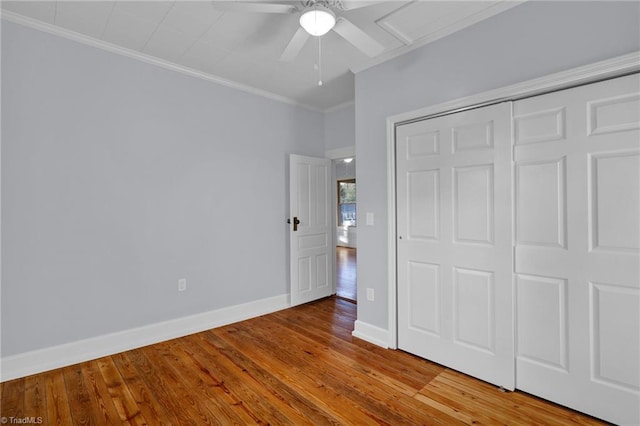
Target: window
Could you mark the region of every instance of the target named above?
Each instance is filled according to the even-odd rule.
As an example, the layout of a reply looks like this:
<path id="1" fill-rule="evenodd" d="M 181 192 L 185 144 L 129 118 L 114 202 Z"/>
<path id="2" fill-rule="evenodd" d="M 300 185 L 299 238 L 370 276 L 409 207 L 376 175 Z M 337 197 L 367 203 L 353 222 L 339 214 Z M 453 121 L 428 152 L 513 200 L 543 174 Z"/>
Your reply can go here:
<path id="1" fill-rule="evenodd" d="M 340 180 L 337 182 L 338 198 L 338 226 L 345 227 L 352 226 L 356 226 L 356 183 L 355 179 L 349 179 L 345 180 Z"/>

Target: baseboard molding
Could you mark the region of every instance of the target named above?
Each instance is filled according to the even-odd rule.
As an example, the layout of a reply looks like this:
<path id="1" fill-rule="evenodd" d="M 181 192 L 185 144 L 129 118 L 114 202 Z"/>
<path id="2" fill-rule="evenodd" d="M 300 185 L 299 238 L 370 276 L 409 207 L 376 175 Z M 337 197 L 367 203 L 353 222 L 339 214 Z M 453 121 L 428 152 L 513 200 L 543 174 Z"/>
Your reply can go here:
<path id="1" fill-rule="evenodd" d="M 354 330 L 352 333 L 353 336 L 359 338 L 368 342 L 384 348 L 389 348 L 389 334 L 388 330 L 363 322 L 357 319 L 354 324 Z"/>
<path id="2" fill-rule="evenodd" d="M 281 295 L 219 309 L 123 331 L 81 340 L 69 343 L 10 356 L 0 359 L 0 382 L 6 381 L 87 361 L 203 331 L 277 311 L 290 307 L 288 294 Z"/>

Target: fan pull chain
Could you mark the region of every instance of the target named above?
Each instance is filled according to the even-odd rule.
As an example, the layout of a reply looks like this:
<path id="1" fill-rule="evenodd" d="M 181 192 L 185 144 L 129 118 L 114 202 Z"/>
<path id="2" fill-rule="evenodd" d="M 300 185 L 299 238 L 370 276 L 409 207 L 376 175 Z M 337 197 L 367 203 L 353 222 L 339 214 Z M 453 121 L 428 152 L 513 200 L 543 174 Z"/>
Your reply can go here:
<path id="1" fill-rule="evenodd" d="M 318 41 L 318 86 L 322 86 L 323 84 L 322 78 L 321 61 L 321 37 L 317 37 Z"/>

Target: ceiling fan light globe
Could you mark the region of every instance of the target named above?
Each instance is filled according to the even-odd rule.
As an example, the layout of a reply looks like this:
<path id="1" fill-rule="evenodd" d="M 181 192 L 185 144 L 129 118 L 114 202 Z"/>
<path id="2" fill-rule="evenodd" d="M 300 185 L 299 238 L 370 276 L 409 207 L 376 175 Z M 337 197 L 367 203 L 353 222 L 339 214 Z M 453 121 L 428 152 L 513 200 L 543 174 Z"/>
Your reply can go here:
<path id="1" fill-rule="evenodd" d="M 310 35 L 317 36 L 322 36 L 332 29 L 335 25 L 336 21 L 335 14 L 330 9 L 317 7 L 303 13 L 299 20 L 300 24 Z"/>

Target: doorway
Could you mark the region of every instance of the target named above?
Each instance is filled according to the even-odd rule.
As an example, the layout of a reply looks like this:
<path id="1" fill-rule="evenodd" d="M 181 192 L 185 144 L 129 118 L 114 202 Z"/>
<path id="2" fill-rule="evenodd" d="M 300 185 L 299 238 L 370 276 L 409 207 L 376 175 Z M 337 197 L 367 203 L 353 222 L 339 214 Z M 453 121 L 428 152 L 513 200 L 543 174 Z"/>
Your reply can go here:
<path id="1" fill-rule="evenodd" d="M 336 217 L 336 296 L 356 303 L 357 297 L 356 261 L 357 257 L 357 227 L 356 200 L 355 157 L 342 158 L 334 161 L 336 200 L 335 209 Z"/>
<path id="2" fill-rule="evenodd" d="M 336 246 L 336 296 L 351 301 L 355 302 L 357 298 L 356 269 L 356 248 Z"/>

